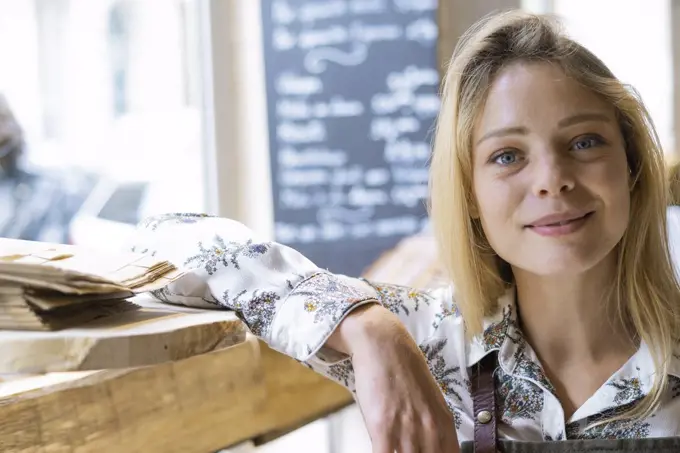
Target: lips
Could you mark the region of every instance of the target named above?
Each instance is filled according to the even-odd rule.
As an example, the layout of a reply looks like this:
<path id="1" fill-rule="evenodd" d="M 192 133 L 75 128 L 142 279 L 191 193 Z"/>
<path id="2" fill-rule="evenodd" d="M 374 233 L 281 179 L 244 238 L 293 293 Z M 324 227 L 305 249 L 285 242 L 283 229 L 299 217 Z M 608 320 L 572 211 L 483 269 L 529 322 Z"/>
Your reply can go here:
<path id="1" fill-rule="evenodd" d="M 545 216 L 531 223 L 525 226 L 531 228 L 540 227 L 555 227 L 567 225 L 574 222 L 582 220 L 591 215 L 594 211 L 581 211 L 577 212 L 569 212 Z"/>
<path id="2" fill-rule="evenodd" d="M 596 211 L 582 211 L 580 212 L 571 212 L 551 215 L 543 217 L 525 226 L 528 230 L 541 236 L 555 238 L 568 236 L 580 230 L 589 224 L 589 220 Z"/>

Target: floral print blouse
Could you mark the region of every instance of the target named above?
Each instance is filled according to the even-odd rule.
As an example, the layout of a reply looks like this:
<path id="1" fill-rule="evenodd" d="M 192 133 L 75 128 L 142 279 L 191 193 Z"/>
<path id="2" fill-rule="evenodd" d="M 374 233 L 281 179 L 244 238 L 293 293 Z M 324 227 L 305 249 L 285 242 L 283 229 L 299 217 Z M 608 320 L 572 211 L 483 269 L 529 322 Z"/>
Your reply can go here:
<path id="1" fill-rule="evenodd" d="M 133 250 L 163 257 L 190 270 L 188 274 L 165 288 L 154 292 L 155 297 L 169 303 L 198 307 L 234 309 L 252 332 L 274 348 L 354 391 L 353 367 L 347 357 L 323 346 L 329 336 L 348 313 L 363 304 L 380 303 L 399 317 L 421 349 L 454 417 L 459 441 L 472 440 L 474 424 L 469 368 L 494 351 L 498 354 L 499 366 L 495 374 L 500 438 L 527 441 L 608 438 L 635 438 L 680 436 L 680 358 L 673 359 L 667 388 L 659 410 L 647 419 L 639 421 L 620 421 L 589 427 L 592 423 L 627 409 L 651 389 L 655 369 L 650 352 L 645 345 L 567 420 L 553 386 L 546 376 L 533 350 L 525 340 L 517 324 L 513 290 L 500 299 L 497 315 L 486 320 L 483 333 L 469 341 L 465 339 L 462 320 L 455 304 L 451 288 L 425 291 L 389 284 L 381 284 L 331 273 L 319 268 L 295 250 L 280 244 L 261 240 L 248 228 L 232 220 L 195 214 L 168 214 L 141 222 L 134 238 Z"/>

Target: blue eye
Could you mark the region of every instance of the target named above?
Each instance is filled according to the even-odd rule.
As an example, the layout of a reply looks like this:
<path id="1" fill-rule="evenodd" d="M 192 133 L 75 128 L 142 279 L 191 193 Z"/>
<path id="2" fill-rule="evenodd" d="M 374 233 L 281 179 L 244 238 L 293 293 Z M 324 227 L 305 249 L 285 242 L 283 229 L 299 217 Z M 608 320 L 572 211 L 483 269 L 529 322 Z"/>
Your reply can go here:
<path id="1" fill-rule="evenodd" d="M 506 166 L 511 165 L 517 162 L 517 158 L 516 154 L 512 151 L 505 151 L 500 154 L 496 155 L 493 160 L 495 163 Z"/>
<path id="2" fill-rule="evenodd" d="M 580 138 L 573 142 L 572 149 L 583 150 L 591 148 L 600 145 L 603 141 L 595 137 L 589 136 L 591 137 L 586 137 Z"/>

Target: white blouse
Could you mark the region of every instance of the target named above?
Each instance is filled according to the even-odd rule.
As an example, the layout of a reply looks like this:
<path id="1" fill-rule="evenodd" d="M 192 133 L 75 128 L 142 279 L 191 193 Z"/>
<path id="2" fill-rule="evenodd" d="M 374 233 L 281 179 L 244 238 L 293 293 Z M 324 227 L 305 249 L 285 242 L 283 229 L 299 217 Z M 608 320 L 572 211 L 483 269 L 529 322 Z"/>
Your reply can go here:
<path id="1" fill-rule="evenodd" d="M 381 284 L 331 273 L 318 267 L 298 252 L 281 244 L 261 240 L 248 228 L 233 220 L 194 214 L 169 214 L 150 219 L 139 225 L 132 250 L 162 257 L 192 271 L 153 295 L 168 303 L 208 308 L 234 309 L 254 333 L 274 348 L 354 391 L 353 368 L 347 357 L 322 345 L 347 314 L 361 305 L 379 302 L 399 317 L 423 352 L 453 414 L 459 441 L 473 440 L 474 421 L 468 369 L 492 351 L 498 351 L 499 367 L 495 376 L 499 415 L 499 436 L 504 439 L 530 441 L 573 439 L 666 437 L 680 435 L 680 356 L 672 358 L 670 382 L 658 411 L 647 419 L 639 421 L 618 421 L 589 428 L 592 423 L 625 410 L 650 391 L 655 369 L 650 352 L 645 345 L 567 420 L 553 386 L 546 376 L 533 350 L 525 340 L 517 324 L 513 290 L 500 299 L 497 315 L 485 321 L 484 332 L 470 341 L 465 340 L 462 320 L 455 304 L 451 288 L 425 291 L 388 284 Z"/>

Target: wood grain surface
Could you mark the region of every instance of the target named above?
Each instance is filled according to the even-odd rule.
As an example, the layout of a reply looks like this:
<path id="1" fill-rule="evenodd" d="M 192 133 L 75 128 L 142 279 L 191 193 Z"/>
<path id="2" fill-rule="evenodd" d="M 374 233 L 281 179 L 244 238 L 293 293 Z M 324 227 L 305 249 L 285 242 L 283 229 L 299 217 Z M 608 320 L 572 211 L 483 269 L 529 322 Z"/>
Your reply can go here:
<path id="1" fill-rule="evenodd" d="M 131 300 L 145 308 L 118 314 L 85 324 L 80 327 L 51 332 L 11 331 L 0 331 L 0 374 L 17 373 L 38 373 L 126 368 L 150 365 L 183 359 L 213 351 L 244 341 L 246 328 L 233 312 L 224 310 L 204 310 L 170 305 L 154 301 L 150 296 L 142 295 Z"/>
<path id="2" fill-rule="evenodd" d="M 262 443 L 351 404 L 351 395 L 343 388 L 266 346 L 248 334 L 245 341 L 232 347 L 174 362 L 128 370 L 112 370 L 90 373 L 73 373 L 73 380 L 59 372 L 54 385 L 49 385 L 49 376 L 35 379 L 40 388 L 15 392 L 2 390 L 4 386 L 18 384 L 10 380 L 0 384 L 0 452 L 14 453 L 157 452 L 208 453 L 249 440 Z"/>

